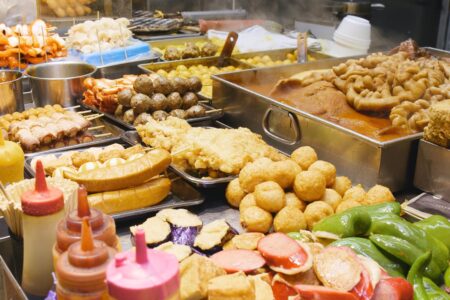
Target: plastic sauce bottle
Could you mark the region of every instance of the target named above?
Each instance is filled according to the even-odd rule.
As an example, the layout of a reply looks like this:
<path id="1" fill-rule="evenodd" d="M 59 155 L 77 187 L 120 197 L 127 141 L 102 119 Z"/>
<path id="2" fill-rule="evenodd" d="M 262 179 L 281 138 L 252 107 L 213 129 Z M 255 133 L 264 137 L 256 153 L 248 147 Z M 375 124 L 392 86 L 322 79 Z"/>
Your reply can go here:
<path id="1" fill-rule="evenodd" d="M 16 143 L 9 141 L 4 141 L 3 135 L 0 130 L 0 181 L 5 185 L 11 183 L 20 181 L 24 179 L 24 153 L 21 147 Z"/>
<path id="2" fill-rule="evenodd" d="M 82 219 L 86 217 L 90 224 L 91 229 L 93 233 L 93 238 L 97 240 L 101 240 L 109 246 L 115 248 L 120 252 L 120 244 L 119 239 L 116 234 L 116 229 L 114 221 L 112 217 L 107 215 L 96 209 L 90 208 L 87 197 L 87 192 L 84 187 L 80 187 L 78 191 L 78 208 L 72 211 L 63 219 L 57 224 L 56 241 L 53 251 L 53 257 L 55 266 L 60 254 L 64 252 L 74 243 L 81 240 Z"/>
<path id="3" fill-rule="evenodd" d="M 82 221 L 81 240 L 71 245 L 67 251 L 60 255 L 55 268 L 57 279 L 56 291 L 58 300 L 105 300 L 109 299 L 106 282 L 106 269 L 109 263 L 113 260 L 116 253 L 115 249 L 106 245 L 103 241 L 94 240 L 90 225 L 89 220 L 86 216 Z"/>
<path id="4" fill-rule="evenodd" d="M 23 193 L 21 197 L 21 201 L 23 213 L 22 223 L 23 227 L 23 236 L 24 250 L 23 265 L 22 286 L 25 291 L 30 294 L 40 296 L 46 296 L 53 283 L 53 279 L 51 274 L 53 270 L 52 255 L 52 248 L 55 242 L 55 235 L 57 223 L 64 217 L 64 204 L 63 193 L 58 189 L 47 185 L 42 162 L 38 161 L 36 166 L 35 189 Z"/>
<path id="5" fill-rule="evenodd" d="M 179 299 L 179 268 L 177 259 L 173 255 L 157 250 L 148 249 L 146 245 L 144 233 L 143 229 L 138 229 L 135 235 L 136 249 L 126 252 L 117 254 L 114 261 L 110 263 L 107 269 L 107 281 L 109 293 L 112 299 L 123 300 L 145 300 L 149 299 L 168 300 L 175 300 Z"/>

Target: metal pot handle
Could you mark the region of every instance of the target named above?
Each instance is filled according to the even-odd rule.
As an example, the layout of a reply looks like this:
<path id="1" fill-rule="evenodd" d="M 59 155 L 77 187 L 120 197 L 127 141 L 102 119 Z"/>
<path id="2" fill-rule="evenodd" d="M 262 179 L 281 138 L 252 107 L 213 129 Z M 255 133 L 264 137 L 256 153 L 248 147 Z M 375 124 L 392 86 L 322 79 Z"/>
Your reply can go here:
<path id="1" fill-rule="evenodd" d="M 263 117 L 262 122 L 262 127 L 265 133 L 266 134 L 271 138 L 281 143 L 288 145 L 294 145 L 300 141 L 301 137 L 301 136 L 300 126 L 297 119 L 293 113 L 289 112 L 287 112 L 289 118 L 293 127 L 295 135 L 295 138 L 292 140 L 281 137 L 274 133 L 270 131 L 269 126 L 269 117 L 273 109 L 273 108 L 269 107 L 266 111 Z"/>
<path id="2" fill-rule="evenodd" d="M 26 75 L 23 75 L 22 79 L 23 81 L 27 80 L 28 82 L 28 86 L 29 84 L 30 90 L 28 91 L 22 91 L 22 94 L 25 95 L 30 94 L 32 93 L 31 82 L 30 77 Z"/>

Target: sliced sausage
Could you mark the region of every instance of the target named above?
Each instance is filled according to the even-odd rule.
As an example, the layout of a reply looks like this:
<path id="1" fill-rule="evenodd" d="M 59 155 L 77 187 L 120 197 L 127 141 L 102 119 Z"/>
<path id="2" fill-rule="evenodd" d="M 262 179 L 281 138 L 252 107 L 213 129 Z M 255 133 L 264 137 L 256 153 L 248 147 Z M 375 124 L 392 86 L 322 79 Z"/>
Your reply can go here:
<path id="1" fill-rule="evenodd" d="M 296 285 L 295 287 L 300 295 L 302 300 L 359 300 L 356 296 L 351 293 L 335 289 L 322 286 L 312 285 Z"/>
<path id="2" fill-rule="evenodd" d="M 413 300 L 413 289 L 410 283 L 406 280 L 402 278 L 398 277 L 395 278 L 389 277 L 380 280 L 376 287 L 372 300 L 382 300 L 386 299 L 395 300 Z"/>
<path id="3" fill-rule="evenodd" d="M 241 271 L 247 273 L 251 272 L 260 268 L 264 266 L 266 262 L 262 256 L 258 252 L 249 250 L 239 249 L 233 249 L 229 250 L 224 250 L 219 252 L 215 254 L 210 257 L 213 262 L 219 267 L 223 268 L 229 273 L 233 273 Z"/>

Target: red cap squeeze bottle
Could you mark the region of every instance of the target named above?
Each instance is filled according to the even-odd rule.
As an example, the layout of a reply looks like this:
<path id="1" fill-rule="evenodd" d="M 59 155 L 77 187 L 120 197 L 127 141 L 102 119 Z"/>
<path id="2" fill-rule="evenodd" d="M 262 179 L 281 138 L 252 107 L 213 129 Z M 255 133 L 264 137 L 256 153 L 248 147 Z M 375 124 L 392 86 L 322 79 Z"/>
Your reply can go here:
<path id="1" fill-rule="evenodd" d="M 81 240 L 71 245 L 66 252 L 62 253 L 57 261 L 55 269 L 57 280 L 56 292 L 58 300 L 98 300 L 109 299 L 106 282 L 106 269 L 108 265 L 113 259 L 116 252 L 114 248 L 107 246 L 104 242 L 94 239 L 88 217 L 84 217 L 82 221 Z"/>
<path id="2" fill-rule="evenodd" d="M 53 284 L 52 273 L 53 269 L 52 254 L 52 248 L 55 241 L 55 235 L 57 223 L 64 217 L 64 197 L 62 192 L 57 188 L 47 185 L 42 161 L 38 160 L 36 166 L 35 189 L 24 192 L 21 197 L 21 201 L 23 213 L 22 223 L 23 229 L 24 252 L 23 265 L 22 287 L 28 293 L 33 295 L 42 296 L 46 295 Z"/>
<path id="3" fill-rule="evenodd" d="M 114 261 L 110 263 L 107 269 L 107 280 L 109 295 L 115 299 L 120 300 L 132 299 L 135 300 L 154 299 L 163 300 L 174 300 L 179 299 L 179 266 L 176 257 L 172 255 L 158 250 L 148 249 L 146 245 L 144 232 L 142 229 L 138 229 L 135 235 L 136 247 L 135 251 L 131 250 L 126 252 L 117 254 Z"/>
<path id="4" fill-rule="evenodd" d="M 67 250 L 69 246 L 76 242 L 81 240 L 81 226 L 83 217 L 87 217 L 92 231 L 94 239 L 103 241 L 109 246 L 117 249 L 118 251 L 120 246 L 119 239 L 116 234 L 116 229 L 114 221 L 112 217 L 107 215 L 96 209 L 90 208 L 87 196 L 87 191 L 82 185 L 78 190 L 78 208 L 68 213 L 65 218 L 60 221 L 57 226 L 56 241 L 53 251 L 53 257 L 55 264 L 60 254 Z"/>

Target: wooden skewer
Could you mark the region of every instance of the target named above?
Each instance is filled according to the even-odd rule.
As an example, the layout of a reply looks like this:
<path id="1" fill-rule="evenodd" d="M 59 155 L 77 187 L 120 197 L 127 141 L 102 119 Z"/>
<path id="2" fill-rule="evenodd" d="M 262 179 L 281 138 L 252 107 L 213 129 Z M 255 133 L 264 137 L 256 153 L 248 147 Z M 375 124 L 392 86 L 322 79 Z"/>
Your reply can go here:
<path id="1" fill-rule="evenodd" d="M 82 106 L 78 105 L 77 105 L 75 106 L 66 107 L 63 109 L 67 110 L 80 108 Z"/>
<path id="2" fill-rule="evenodd" d="M 156 149 L 153 147 L 144 147 L 143 150 L 146 151 L 150 151 Z"/>
<path id="3" fill-rule="evenodd" d="M 187 146 L 173 153 L 171 153 L 171 155 L 172 157 L 177 155 L 190 149 L 191 147 L 192 146 Z"/>
<path id="4" fill-rule="evenodd" d="M 90 131 L 100 129 L 106 127 L 104 125 L 100 125 L 98 126 L 90 127 L 86 130 Z"/>
<path id="5" fill-rule="evenodd" d="M 0 180 L 0 189 L 4 195 L 5 197 L 8 201 L 9 202 L 11 202 L 11 200 L 2 182 Z"/>
<path id="6" fill-rule="evenodd" d="M 111 135 L 113 134 L 109 132 L 107 133 L 99 134 L 93 136 L 96 138 L 106 137 Z"/>
<path id="7" fill-rule="evenodd" d="M 223 109 L 211 109 L 213 110 L 209 110 L 205 112 L 206 115 L 211 114 L 219 112 L 223 112 Z"/>
<path id="8" fill-rule="evenodd" d="M 93 111 L 90 110 L 87 110 L 83 111 L 78 111 L 77 113 L 82 115 L 83 114 L 89 113 Z"/>
<path id="9" fill-rule="evenodd" d="M 85 116 L 85 119 L 89 121 L 91 121 L 95 119 L 100 118 L 104 116 L 104 114 L 95 114 L 93 115 Z"/>
<path id="10" fill-rule="evenodd" d="M 210 100 L 199 100 L 201 101 L 197 101 L 200 103 L 210 103 Z"/>

